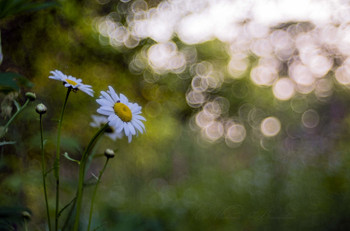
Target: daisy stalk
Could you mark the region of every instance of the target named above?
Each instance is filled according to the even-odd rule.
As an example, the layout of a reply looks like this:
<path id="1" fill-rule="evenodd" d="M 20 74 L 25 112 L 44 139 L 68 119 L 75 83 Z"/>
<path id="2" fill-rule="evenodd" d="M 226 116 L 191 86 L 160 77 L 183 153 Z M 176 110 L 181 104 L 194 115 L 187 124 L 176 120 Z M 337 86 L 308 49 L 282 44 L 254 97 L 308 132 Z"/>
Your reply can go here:
<path id="1" fill-rule="evenodd" d="M 42 175 L 43 185 L 44 195 L 46 207 L 47 216 L 49 231 L 51 231 L 51 221 L 49 212 L 49 208 L 47 192 L 46 183 L 46 169 L 44 149 L 43 132 L 42 115 L 46 113 L 47 109 L 45 105 L 41 104 L 40 104 L 36 106 L 36 111 L 40 116 L 40 127 L 41 147 L 42 165 Z"/>
<path id="2" fill-rule="evenodd" d="M 79 171 L 79 177 L 77 194 L 76 199 L 76 210 L 75 221 L 73 230 L 76 231 L 78 230 L 79 226 L 80 217 L 80 213 L 82 205 L 82 201 L 84 185 L 85 173 L 86 165 L 88 158 L 89 154 L 93 148 L 96 143 L 98 139 L 105 131 L 109 126 L 107 122 L 103 127 L 100 128 L 90 141 L 83 154 L 80 162 Z"/>
<path id="3" fill-rule="evenodd" d="M 103 174 L 105 170 L 108 163 L 109 159 L 114 157 L 114 151 L 110 149 L 108 149 L 105 151 L 106 161 L 102 169 L 99 174 L 95 187 L 93 193 L 91 203 L 89 217 L 88 227 L 87 230 L 90 231 L 92 215 L 94 202 L 96 197 L 97 191 L 98 186 L 101 180 Z"/>
<path id="4" fill-rule="evenodd" d="M 121 133 L 128 137 L 129 144 L 131 141 L 133 136 L 143 132 L 145 128 L 142 122 L 145 118 L 141 114 L 141 108 L 138 104 L 129 102 L 127 98 L 123 94 L 117 95 L 113 88 L 109 85 L 109 90 L 105 91 L 101 91 L 101 97 L 95 101 L 102 106 L 97 110 L 97 112 L 107 117 L 107 122 L 96 134 L 92 139 L 83 154 L 80 164 L 79 175 L 79 179 L 77 197 L 77 203 L 75 221 L 73 230 L 77 231 L 79 227 L 80 213 L 82 203 L 83 187 L 87 158 L 98 137 L 105 132 L 108 127 L 112 127 L 116 133 L 120 134 Z M 91 221 L 91 214 L 89 219 Z"/>
<path id="5" fill-rule="evenodd" d="M 60 146 L 61 130 L 64 112 L 65 110 L 69 95 L 71 91 L 76 92 L 80 90 L 89 95 L 93 97 L 93 91 L 91 86 L 89 85 L 83 84 L 81 79 L 78 79 L 72 76 L 68 76 L 64 74 L 60 71 L 59 70 L 49 72 L 53 75 L 49 76 L 49 78 L 55 80 L 62 81 L 64 86 L 67 88 L 67 92 L 61 113 L 61 115 L 59 121 L 57 134 L 57 138 L 56 157 L 54 165 L 54 173 L 56 180 L 56 198 L 55 221 L 55 231 L 59 230 L 58 229 L 59 209 L 59 186 L 60 182 L 59 179 L 60 157 Z"/>
<path id="6" fill-rule="evenodd" d="M 54 164 L 54 173 L 56 180 L 56 198 L 55 217 L 55 230 L 57 231 L 58 229 L 58 221 L 59 215 L 58 217 L 59 207 L 59 188 L 60 180 L 59 176 L 60 160 L 60 146 L 61 130 L 64 113 L 68 99 L 69 96 L 72 89 L 73 88 L 68 88 L 67 91 L 64 103 L 62 109 L 58 125 L 57 137 L 56 156 Z"/>

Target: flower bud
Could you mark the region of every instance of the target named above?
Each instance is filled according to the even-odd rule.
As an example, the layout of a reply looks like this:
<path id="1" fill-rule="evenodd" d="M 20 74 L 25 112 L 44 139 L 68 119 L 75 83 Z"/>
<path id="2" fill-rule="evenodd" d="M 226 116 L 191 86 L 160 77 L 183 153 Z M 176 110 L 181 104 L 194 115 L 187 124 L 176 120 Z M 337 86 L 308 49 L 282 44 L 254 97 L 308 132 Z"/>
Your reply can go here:
<path id="1" fill-rule="evenodd" d="M 29 101 L 34 101 L 36 98 L 36 94 L 32 92 L 27 92 L 25 95 L 27 99 L 31 100 Z"/>
<path id="2" fill-rule="evenodd" d="M 114 151 L 111 149 L 106 149 L 104 153 L 104 155 L 108 158 L 113 158 L 115 155 Z"/>
<path id="3" fill-rule="evenodd" d="M 30 212 L 26 211 L 23 211 L 22 213 L 22 217 L 27 220 L 30 220 L 31 219 L 31 215 Z"/>
<path id="4" fill-rule="evenodd" d="M 36 108 L 36 112 L 39 114 L 45 114 L 47 110 L 47 107 L 43 104 L 41 103 L 37 105 Z"/>

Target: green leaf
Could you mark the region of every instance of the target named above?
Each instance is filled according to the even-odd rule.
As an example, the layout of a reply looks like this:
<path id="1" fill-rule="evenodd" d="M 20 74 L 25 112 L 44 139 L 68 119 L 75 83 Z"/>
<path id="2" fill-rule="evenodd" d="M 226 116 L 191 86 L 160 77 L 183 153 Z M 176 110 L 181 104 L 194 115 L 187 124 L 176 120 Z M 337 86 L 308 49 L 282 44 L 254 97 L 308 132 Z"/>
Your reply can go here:
<path id="1" fill-rule="evenodd" d="M 0 126 L 0 138 L 1 138 L 7 133 L 8 129 L 8 128 L 4 126 Z"/>
<path id="2" fill-rule="evenodd" d="M 60 217 L 63 211 L 67 208 L 74 202 L 75 202 L 76 198 L 75 196 L 73 199 L 60 210 L 58 214 L 58 217 Z"/>
<path id="3" fill-rule="evenodd" d="M 80 166 L 80 161 L 74 159 L 69 156 L 67 152 L 65 152 L 64 155 L 65 158 L 71 161 L 78 163 Z"/>
<path id="4" fill-rule="evenodd" d="M 17 73 L 11 72 L 2 72 L 4 73 L 0 73 L 0 91 L 8 92 L 9 91 L 18 91 L 21 85 L 22 86 L 30 88 L 33 86 L 33 83 L 23 76 Z"/>
<path id="5" fill-rule="evenodd" d="M 44 9 L 51 7 L 59 6 L 59 3 L 55 2 L 34 3 L 28 0 L 1 0 L 0 3 L 0 19 L 3 19 L 10 16 L 22 13 L 36 11 Z"/>
<path id="6" fill-rule="evenodd" d="M 56 2 L 47 2 L 43 3 L 32 3 L 24 5 L 25 6 L 21 8 L 22 12 L 31 12 L 40 10 L 52 7 L 58 6 L 60 5 Z"/>

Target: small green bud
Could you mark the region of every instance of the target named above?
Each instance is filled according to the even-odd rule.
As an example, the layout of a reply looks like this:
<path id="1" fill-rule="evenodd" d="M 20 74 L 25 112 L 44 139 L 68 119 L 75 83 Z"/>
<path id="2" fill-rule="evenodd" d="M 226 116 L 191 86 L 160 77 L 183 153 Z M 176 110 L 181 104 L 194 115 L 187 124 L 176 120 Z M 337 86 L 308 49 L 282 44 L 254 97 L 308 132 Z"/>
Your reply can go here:
<path id="1" fill-rule="evenodd" d="M 32 101 L 36 100 L 36 94 L 32 92 L 27 92 L 25 95 L 27 99 L 30 99 L 28 100 Z"/>
<path id="2" fill-rule="evenodd" d="M 41 103 L 37 105 L 36 108 L 36 112 L 39 114 L 45 114 L 47 111 L 47 107 L 43 104 Z"/>
<path id="3" fill-rule="evenodd" d="M 115 155 L 114 151 L 111 149 L 106 149 L 104 153 L 104 155 L 108 158 L 113 158 Z"/>
<path id="4" fill-rule="evenodd" d="M 31 214 L 27 211 L 23 211 L 22 213 L 22 217 L 27 220 L 30 220 L 31 218 Z"/>

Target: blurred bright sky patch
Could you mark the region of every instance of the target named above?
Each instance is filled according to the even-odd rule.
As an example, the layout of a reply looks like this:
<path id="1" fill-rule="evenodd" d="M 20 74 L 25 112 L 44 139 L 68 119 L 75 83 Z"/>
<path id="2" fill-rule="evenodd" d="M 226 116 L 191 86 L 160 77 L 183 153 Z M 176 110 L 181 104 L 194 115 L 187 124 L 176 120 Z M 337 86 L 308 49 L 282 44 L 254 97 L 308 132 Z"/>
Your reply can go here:
<path id="1" fill-rule="evenodd" d="M 135 54 L 128 67 L 133 73 L 142 74 L 147 82 L 157 81 L 159 75 L 170 73 L 178 75 L 188 70 L 192 79 L 190 88 L 187 92 L 186 99 L 189 106 L 201 109 L 196 115 L 194 120 L 201 129 L 202 136 L 210 141 L 215 141 L 223 137 L 228 145 L 241 143 L 246 138 L 245 118 L 230 115 L 222 112 L 222 104 L 217 104 L 220 110 L 208 110 L 208 105 L 216 105 L 217 99 L 212 92 L 221 88 L 224 83 L 249 76 L 252 83 L 259 87 L 270 88 L 273 96 L 280 101 L 290 101 L 290 105 L 293 110 L 293 97 L 314 93 L 318 100 L 324 102 L 333 94 L 334 89 L 333 78 L 340 85 L 350 87 L 350 25 L 350 2 L 337 0 L 331 1 L 301 0 L 267 0 L 263 1 L 243 0 L 176 0 L 162 1 L 155 7 L 150 7 L 144 0 L 124 1 L 129 7 L 118 7 L 117 10 L 127 12 L 126 22 L 122 22 L 113 11 L 105 17 L 96 18 L 94 26 L 103 37 L 107 37 L 111 46 L 117 49 L 124 47 L 132 49 L 139 45 L 142 40 L 149 38 L 155 42 L 144 46 Z M 201 60 L 198 56 L 198 50 L 193 46 L 214 40 L 219 41 L 228 58 L 221 66 L 218 61 Z M 260 133 L 268 137 L 277 135 L 281 129 L 280 121 L 274 116 L 264 122 L 262 117 L 258 117 L 252 127 L 256 130 L 260 127 Z M 306 127 L 315 127 L 318 123 L 316 111 L 305 111 L 300 122 Z M 251 63 L 250 56 L 256 57 L 256 62 Z M 180 39 L 183 45 L 176 42 L 176 38 Z M 252 107 L 250 114 L 256 109 Z M 108 0 L 99 2 L 105 4 Z M 154 73 L 148 74 L 150 70 Z"/>

